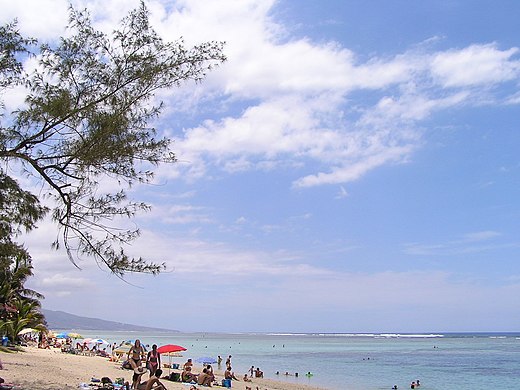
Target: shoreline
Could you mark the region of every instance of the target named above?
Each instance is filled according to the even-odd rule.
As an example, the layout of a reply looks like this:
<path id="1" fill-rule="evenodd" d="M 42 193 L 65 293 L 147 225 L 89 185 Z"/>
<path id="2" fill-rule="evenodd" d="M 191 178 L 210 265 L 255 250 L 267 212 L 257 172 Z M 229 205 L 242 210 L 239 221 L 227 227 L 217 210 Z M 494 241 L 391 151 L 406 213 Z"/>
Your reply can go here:
<path id="1" fill-rule="evenodd" d="M 0 376 L 8 383 L 16 385 L 18 389 L 59 390 L 77 389 L 81 383 L 90 383 L 92 378 L 108 377 L 113 381 L 121 377 L 131 382 L 132 371 L 121 369 L 121 363 L 112 362 L 105 358 L 97 356 L 87 356 L 65 353 L 56 348 L 46 349 L 39 349 L 35 347 L 23 347 L 24 352 L 0 353 L 0 359 L 4 368 L 0 372 Z M 326 390 L 326 388 L 300 384 L 289 383 L 263 378 L 253 378 L 251 382 L 233 381 L 232 389 L 244 390 L 246 385 L 255 390 L 258 386 L 258 390 Z M 189 388 L 185 383 L 161 380 L 168 390 L 185 390 Z M 219 383 L 222 378 L 222 372 L 215 370 L 215 374 Z M 197 389 L 204 389 L 209 388 L 197 385 Z M 220 386 L 214 386 L 210 388 L 226 389 Z M 141 378 L 145 381 L 148 377 L 148 373 Z M 163 368 L 164 373 L 167 374 L 168 370 Z M 196 371 L 199 371 L 200 366 L 196 366 Z"/>

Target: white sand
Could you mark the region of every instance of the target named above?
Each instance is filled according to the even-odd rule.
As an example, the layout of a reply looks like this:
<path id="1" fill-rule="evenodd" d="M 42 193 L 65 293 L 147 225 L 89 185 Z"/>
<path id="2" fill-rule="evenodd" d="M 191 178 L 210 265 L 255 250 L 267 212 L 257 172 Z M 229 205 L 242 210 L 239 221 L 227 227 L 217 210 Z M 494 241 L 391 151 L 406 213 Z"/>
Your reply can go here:
<path id="1" fill-rule="evenodd" d="M 77 389 L 80 383 L 90 383 L 91 378 L 109 377 L 113 381 L 120 376 L 131 382 L 132 372 L 128 370 L 122 370 L 119 363 L 110 362 L 106 358 L 76 355 L 62 352 L 58 349 L 40 349 L 33 347 L 25 347 L 25 352 L 11 353 L 0 353 L 0 359 L 3 365 L 3 370 L 0 370 L 0 376 L 8 383 L 19 385 L 21 389 L 32 390 L 56 390 Z M 253 378 L 253 382 L 246 383 L 252 390 L 279 390 L 319 390 L 320 388 L 305 385 L 281 382 L 265 379 Z M 188 390 L 189 386 L 181 383 L 166 381 L 162 381 L 169 390 Z M 233 380 L 232 389 L 245 390 L 246 382 Z M 141 378 L 145 381 L 148 377 L 148 373 Z M 221 379 L 220 373 L 216 372 L 217 379 Z M 224 389 L 226 388 L 213 386 L 214 389 Z M 198 390 L 206 387 L 197 386 Z M 167 373 L 169 369 L 162 369 Z M 198 372 L 198 368 L 193 371 Z"/>

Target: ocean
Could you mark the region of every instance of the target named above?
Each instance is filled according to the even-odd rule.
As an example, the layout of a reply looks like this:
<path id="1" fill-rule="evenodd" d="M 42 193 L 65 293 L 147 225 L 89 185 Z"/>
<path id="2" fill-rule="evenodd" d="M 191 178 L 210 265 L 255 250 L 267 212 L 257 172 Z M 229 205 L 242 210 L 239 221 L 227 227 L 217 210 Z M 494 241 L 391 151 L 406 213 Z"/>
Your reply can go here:
<path id="1" fill-rule="evenodd" d="M 390 390 L 395 384 L 400 389 L 409 389 L 412 381 L 420 379 L 422 390 L 443 390 L 452 389 L 463 390 L 520 389 L 520 333 L 455 333 L 433 334 L 245 334 L 112 332 L 77 331 L 85 337 L 101 338 L 111 342 L 140 339 L 143 344 L 153 345 L 178 344 L 188 349 L 181 356 L 172 358 L 172 362 L 183 363 L 188 358 L 196 359 L 203 356 L 216 357 L 220 355 L 225 360 L 228 355 L 232 355 L 233 372 L 242 376 L 251 366 L 260 367 L 266 378 L 312 385 L 332 390 Z M 163 362 L 167 362 L 169 357 L 163 356 Z"/>

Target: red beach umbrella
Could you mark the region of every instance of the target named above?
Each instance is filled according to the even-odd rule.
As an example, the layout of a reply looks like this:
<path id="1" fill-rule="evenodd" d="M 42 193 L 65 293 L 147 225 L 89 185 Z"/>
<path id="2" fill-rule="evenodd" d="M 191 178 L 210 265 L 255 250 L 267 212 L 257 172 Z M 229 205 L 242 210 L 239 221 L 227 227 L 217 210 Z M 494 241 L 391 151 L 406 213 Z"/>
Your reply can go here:
<path id="1" fill-rule="evenodd" d="M 184 351 L 188 350 L 187 349 L 181 346 L 177 345 L 167 344 L 168 345 L 164 345 L 157 348 L 157 351 L 162 354 L 169 353 Z"/>
<path id="2" fill-rule="evenodd" d="M 158 347 L 157 350 L 160 354 L 168 354 L 169 358 L 169 363 L 168 367 L 170 373 L 171 365 L 171 353 L 186 351 L 187 349 L 181 346 L 177 345 L 176 345 L 169 344 Z"/>

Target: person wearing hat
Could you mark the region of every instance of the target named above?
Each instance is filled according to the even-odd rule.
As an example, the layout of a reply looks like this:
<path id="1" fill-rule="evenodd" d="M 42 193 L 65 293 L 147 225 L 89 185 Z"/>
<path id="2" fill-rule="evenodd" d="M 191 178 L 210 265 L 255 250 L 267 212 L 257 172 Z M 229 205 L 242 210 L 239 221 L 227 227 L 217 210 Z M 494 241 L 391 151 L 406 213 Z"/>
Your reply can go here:
<path id="1" fill-rule="evenodd" d="M 134 369 L 134 373 L 132 377 L 132 387 L 130 387 L 134 390 L 136 390 L 139 388 L 142 375 L 146 373 L 147 372 L 146 368 L 142 367 L 137 367 Z"/>

